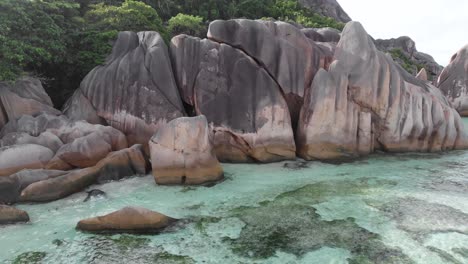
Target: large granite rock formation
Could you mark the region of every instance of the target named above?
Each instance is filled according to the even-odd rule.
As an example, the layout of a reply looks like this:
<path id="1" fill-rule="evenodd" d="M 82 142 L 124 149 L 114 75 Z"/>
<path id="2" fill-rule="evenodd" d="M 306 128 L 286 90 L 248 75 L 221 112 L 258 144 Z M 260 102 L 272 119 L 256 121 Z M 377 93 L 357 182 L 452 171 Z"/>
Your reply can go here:
<path id="1" fill-rule="evenodd" d="M 405 36 L 394 39 L 376 39 L 375 44 L 380 51 L 388 52 L 393 53 L 395 61 L 409 71 L 412 75 L 416 75 L 420 69 L 418 68 L 424 67 L 427 72 L 429 82 L 430 81 L 435 81 L 442 71 L 443 67 L 436 62 L 433 57 L 425 53 L 419 52 L 416 48 L 416 44 L 410 37 Z"/>
<path id="2" fill-rule="evenodd" d="M 57 115 L 61 112 L 53 108 L 52 102 L 42 86 L 41 82 L 37 79 L 29 77 L 24 77 L 17 80 L 16 82 L 12 84 L 5 82 L 0 82 L 0 130 L 9 120 L 14 120 L 22 116 L 23 114 L 35 116 L 41 113 L 47 113 Z"/>
<path id="3" fill-rule="evenodd" d="M 199 116 L 191 118 L 186 117 L 175 119 L 160 129 L 150 141 L 150 147 L 152 168 L 156 183 L 161 184 L 182 184 L 197 185 L 217 181 L 223 178 L 223 170 L 216 157 L 213 146 L 212 139 L 212 135 L 205 116 Z"/>
<path id="4" fill-rule="evenodd" d="M 79 230 L 97 233 L 131 233 L 150 234 L 159 232 L 176 221 L 177 220 L 157 212 L 151 211 L 147 209 L 138 207 L 126 207 L 122 209 L 106 215 L 86 219 L 79 221 L 76 227 Z"/>
<path id="5" fill-rule="evenodd" d="M 238 162 L 247 162 L 251 161 L 268 162 L 294 158 L 295 154 L 294 136 L 291 126 L 291 120 L 287 105 L 280 88 L 275 80 L 264 68 L 241 50 L 225 44 L 221 44 L 207 39 L 203 40 L 182 35 L 174 38 L 171 43 L 171 53 L 173 58 L 177 79 L 183 100 L 194 108 L 196 115 L 205 115 L 208 121 L 214 125 L 214 143 L 217 156 L 221 161 Z M 293 80 L 284 75 L 288 83 L 298 83 L 302 80 Z M 291 67 L 291 70 L 304 71 L 296 64 L 295 68 Z M 298 52 L 289 58 L 300 58 Z M 263 27 L 261 23 L 251 21 L 255 25 Z M 271 53 L 279 50 L 270 49 Z M 271 62 L 272 66 L 274 58 L 270 57 Z"/>
<path id="6" fill-rule="evenodd" d="M 345 27 L 335 53 L 335 60 L 328 71 L 320 70 L 317 74 L 302 109 L 297 134 L 298 155 L 306 159 L 336 159 L 354 157 L 370 153 L 377 149 L 392 152 L 417 151 L 437 151 L 464 148 L 468 147 L 468 142 L 460 117 L 436 87 L 414 78 L 396 64 L 391 57 L 377 50 L 372 40 L 358 22 L 351 22 Z"/>
<path id="7" fill-rule="evenodd" d="M 468 116 L 468 45 L 466 45 L 455 54 L 453 56 L 450 63 L 443 71 L 440 76 L 438 80 L 437 85 L 442 92 L 453 104 L 456 110 L 463 116 Z"/>
<path id="8" fill-rule="evenodd" d="M 112 51 L 104 64 L 93 69 L 83 80 L 79 89 L 66 105 L 64 111 L 66 115 L 75 120 L 86 120 L 91 123 L 95 123 L 104 121 L 108 124 L 124 133 L 127 137 L 130 144 L 147 144 L 152 135 L 156 132 L 159 126 L 175 118 L 183 116 L 185 111 L 181 102 L 174 78 L 166 44 L 157 32 L 120 32 Z"/>
<path id="9" fill-rule="evenodd" d="M 257 61 L 272 78 L 277 82 L 281 89 L 288 104 L 289 109 L 293 122 L 293 127 L 295 127 L 304 98 L 317 71 L 321 68 L 327 68 L 333 55 L 328 47 L 324 47 L 316 43 L 309 38 L 299 29 L 288 23 L 256 20 L 237 19 L 239 20 L 220 21 L 222 20 L 215 21 L 210 24 L 208 34 L 209 39 L 235 47 L 240 49 Z"/>
<path id="10" fill-rule="evenodd" d="M 299 0 L 299 3 L 304 7 L 323 16 L 330 17 L 340 22 L 346 23 L 352 20 L 347 13 L 343 9 L 336 0 Z"/>

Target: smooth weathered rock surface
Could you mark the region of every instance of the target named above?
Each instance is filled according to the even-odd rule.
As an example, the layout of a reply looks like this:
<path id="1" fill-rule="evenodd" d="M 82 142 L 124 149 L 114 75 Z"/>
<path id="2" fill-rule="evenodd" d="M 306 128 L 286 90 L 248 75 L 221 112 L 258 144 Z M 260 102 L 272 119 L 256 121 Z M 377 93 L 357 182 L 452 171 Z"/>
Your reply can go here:
<path id="1" fill-rule="evenodd" d="M 25 211 L 8 206 L 4 205 L 0 205 L 0 225 L 8 224 L 12 224 L 22 222 L 27 222 L 31 219 L 29 219 L 29 215 Z"/>
<path id="2" fill-rule="evenodd" d="M 49 132 L 45 132 L 36 137 L 32 136 L 27 133 L 23 132 L 19 132 L 17 133 L 10 133 L 6 135 L 0 139 L 0 147 L 11 146 L 16 145 L 33 144 L 40 145 L 50 149 L 55 153 L 64 143 L 55 135 Z"/>
<path id="3" fill-rule="evenodd" d="M 169 58 L 167 47 L 160 35 L 155 32 L 120 32 L 112 51 L 104 64 L 93 69 L 83 80 L 79 89 L 81 93 L 76 92 L 65 108 L 65 113 L 72 119 L 84 119 L 90 122 L 98 122 L 96 116 L 104 119 L 106 123 L 121 131 L 126 135 L 130 145 L 137 144 L 147 144 L 152 135 L 156 132 L 159 126 L 175 118 L 183 116 L 185 112 L 173 76 L 171 62 Z"/>
<path id="4" fill-rule="evenodd" d="M 310 10 L 323 16 L 330 17 L 340 22 L 344 22 L 345 23 L 351 21 L 351 19 L 348 14 L 347 14 L 336 0 L 299 0 L 299 3 L 304 7 L 310 9 Z"/>
<path id="5" fill-rule="evenodd" d="M 124 142 L 120 144 L 113 144 L 111 135 L 107 134 L 101 130 L 98 130 L 82 137 L 76 139 L 60 148 L 56 154 L 59 159 L 75 167 L 84 168 L 94 166 L 111 152 L 123 149 L 127 147 L 127 146 L 123 133 L 120 138 L 118 134 L 116 140 L 122 139 Z"/>
<path id="6" fill-rule="evenodd" d="M 171 43 L 171 52 L 173 59 L 177 78 L 183 100 L 193 107 L 196 115 L 205 115 L 208 121 L 214 125 L 214 143 L 217 156 L 221 161 L 236 162 L 247 162 L 251 161 L 268 162 L 295 158 L 294 136 L 291 127 L 291 119 L 287 104 L 278 85 L 265 69 L 242 51 L 233 47 L 206 39 L 202 40 L 184 35 L 174 37 Z M 256 25 L 261 26 L 262 24 L 252 21 Z"/>
<path id="7" fill-rule="evenodd" d="M 64 116 L 55 116 L 47 114 L 42 114 L 36 117 L 25 115 L 15 121 L 11 121 L 3 128 L 1 134 L 5 136 L 0 141 L 0 146 L 17 146 L 29 143 L 32 143 L 48 147 L 56 154 L 45 167 L 46 169 L 67 170 L 75 167 L 82 168 L 94 166 L 111 152 L 127 148 L 128 146 L 127 140 L 124 134 L 116 129 L 108 126 L 96 125 L 90 124 L 84 121 L 71 121 Z"/>
<path id="8" fill-rule="evenodd" d="M 437 85 L 442 92 L 453 104 L 455 108 L 462 116 L 468 116 L 468 45 L 467 45 L 461 49 L 453 56 L 449 65 L 444 69 L 439 78 Z"/>
<path id="9" fill-rule="evenodd" d="M 40 169 L 44 168 L 48 162 L 54 155 L 53 151 L 45 147 L 39 145 L 29 144 L 23 145 L 17 145 L 4 147 L 0 148 L 0 176 L 7 176 L 17 172 L 24 169 Z"/>
<path id="10" fill-rule="evenodd" d="M 122 209 L 106 215 L 82 220 L 78 222 L 76 228 L 80 230 L 89 232 L 106 233 L 157 233 L 175 222 L 176 220 L 160 213 L 139 207 L 126 207 Z"/>
<path id="11" fill-rule="evenodd" d="M 211 23 L 208 32 L 208 38 L 221 43 L 225 43 L 229 45 L 240 49 L 257 61 L 278 84 L 282 90 L 285 98 L 287 102 L 294 128 L 298 119 L 300 111 L 304 98 L 317 71 L 321 68 L 327 68 L 332 58 L 332 54 L 329 49 L 315 43 L 309 38 L 299 29 L 288 23 L 257 20 L 238 19 L 225 21 L 218 20 Z"/>
<path id="12" fill-rule="evenodd" d="M 161 184 L 185 184 L 194 185 L 217 181 L 223 178 L 223 171 L 214 151 L 211 132 L 205 116 L 198 116 L 191 118 L 179 118 L 172 121 L 160 129 L 150 141 L 150 146 L 152 170 L 156 183 Z"/>
<path id="13" fill-rule="evenodd" d="M 59 115 L 61 112 L 53 108 L 52 101 L 43 88 L 41 82 L 37 79 L 28 77 L 24 77 L 17 80 L 13 85 L 5 82 L 0 82 L 0 129 L 10 120 L 14 120 L 20 117 L 24 114 L 34 116 L 44 112 L 55 115 Z"/>
<path id="14" fill-rule="evenodd" d="M 77 192 L 81 191 L 90 185 L 104 182 L 112 180 L 118 180 L 127 177 L 146 174 L 146 170 L 147 166 L 141 145 L 134 145 L 133 147 L 115 152 L 110 153 L 108 156 L 92 167 L 72 171 L 64 175 L 33 183 L 24 189 L 21 193 L 20 200 L 34 202 L 45 202 L 60 199 Z"/>
<path id="15" fill-rule="evenodd" d="M 437 151 L 464 148 L 468 146 L 467 137 L 460 117 L 437 88 L 410 75 L 400 67 L 388 56 L 377 50 L 374 44 L 359 22 L 349 22 L 345 28 L 335 53 L 335 60 L 328 71 L 320 70 L 313 82 L 310 94 L 306 98 L 299 122 L 297 141 L 299 155 L 306 159 L 336 159 L 354 157 L 370 153 L 377 149 L 392 152 L 419 151 Z"/>

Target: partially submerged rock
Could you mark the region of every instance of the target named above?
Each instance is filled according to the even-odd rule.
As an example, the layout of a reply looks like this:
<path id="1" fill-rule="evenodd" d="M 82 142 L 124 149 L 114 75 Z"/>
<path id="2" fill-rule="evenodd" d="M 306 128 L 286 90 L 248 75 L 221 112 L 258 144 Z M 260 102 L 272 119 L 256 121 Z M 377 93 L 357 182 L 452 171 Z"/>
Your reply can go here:
<path id="1" fill-rule="evenodd" d="M 206 39 L 202 40 L 184 35 L 180 35 L 172 39 L 171 46 L 171 51 L 174 62 L 177 79 L 182 96 L 185 103 L 194 107 L 196 115 L 205 115 L 207 119 L 214 127 L 214 146 L 219 160 L 227 162 L 270 162 L 295 158 L 295 151 L 294 136 L 291 126 L 291 120 L 289 110 L 280 88 L 275 81 L 262 66 L 242 51 L 225 44 L 221 44 Z"/>
<path id="2" fill-rule="evenodd" d="M 87 196 L 84 200 L 83 202 L 86 202 L 92 199 L 93 198 L 102 197 L 106 197 L 106 193 L 104 191 L 96 189 L 92 189 L 94 190 L 87 191 Z"/>
<path id="3" fill-rule="evenodd" d="M 76 227 L 78 230 L 90 232 L 103 233 L 158 233 L 176 221 L 177 220 L 161 214 L 144 208 L 136 207 L 125 207 L 125 208 L 109 214 L 79 221 Z"/>
<path id="4" fill-rule="evenodd" d="M 81 191 L 92 184 L 105 182 L 112 180 L 119 180 L 125 177 L 146 173 L 146 162 L 141 145 L 136 145 L 130 148 L 111 153 L 105 158 L 92 167 L 72 171 L 64 175 L 33 183 L 23 190 L 20 197 L 20 201 L 37 202 L 45 202 L 60 199 L 77 192 Z"/>
<path id="5" fill-rule="evenodd" d="M 0 203 L 12 204 L 18 201 L 21 194 L 21 191 L 33 183 L 57 177 L 68 173 L 66 171 L 50 170 L 37 169 L 35 170 L 21 170 L 21 171 L 9 176 L 0 177 Z"/>
<path id="6" fill-rule="evenodd" d="M 65 112 L 69 117 L 75 120 L 84 120 L 101 123 L 101 118 L 108 124 L 126 134 L 130 145 L 137 144 L 146 144 L 151 137 L 161 125 L 175 118 L 183 116 L 185 112 L 176 86 L 166 44 L 157 32 L 121 32 L 114 45 L 113 50 L 104 64 L 93 69 L 83 80 L 79 89 L 67 104 Z"/>
<path id="7" fill-rule="evenodd" d="M 466 45 L 453 56 L 450 63 L 443 71 L 439 77 L 437 85 L 442 92 L 452 103 L 461 116 L 468 116 L 468 45 Z"/>
<path id="8" fill-rule="evenodd" d="M 8 224 L 12 224 L 22 222 L 27 222 L 30 220 L 29 215 L 25 211 L 8 206 L 4 205 L 0 205 L 0 225 Z"/>
<path id="9" fill-rule="evenodd" d="M 206 118 L 202 116 L 190 118 L 179 118 L 172 121 L 160 129 L 150 141 L 150 147 L 152 168 L 156 183 L 161 184 L 200 184 L 217 181 L 223 178 L 223 170 L 217 159 L 214 151 L 209 127 Z"/>
<path id="10" fill-rule="evenodd" d="M 45 147 L 39 145 L 29 144 L 23 145 L 17 145 L 4 147 L 0 148 L 0 176 L 7 176 L 15 173 L 21 170 L 26 169 L 43 169 L 49 161 L 54 155 L 53 151 Z"/>

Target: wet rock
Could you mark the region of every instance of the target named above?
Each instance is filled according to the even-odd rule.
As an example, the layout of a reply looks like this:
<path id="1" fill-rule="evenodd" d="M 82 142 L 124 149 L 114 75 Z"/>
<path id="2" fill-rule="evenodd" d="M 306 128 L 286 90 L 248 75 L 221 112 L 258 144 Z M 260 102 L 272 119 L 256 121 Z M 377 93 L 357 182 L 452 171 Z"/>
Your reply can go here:
<path id="1" fill-rule="evenodd" d="M 295 128 L 304 99 L 310 88 L 310 85 L 317 71 L 321 68 L 328 68 L 333 56 L 329 49 L 317 44 L 307 37 L 297 28 L 288 23 L 257 20 L 238 19 L 225 21 L 218 20 L 211 23 L 209 27 L 208 36 L 209 39 L 235 47 L 240 49 L 260 64 L 263 68 L 277 83 L 281 89 L 288 105 L 289 110 L 293 126 Z"/>
<path id="2" fill-rule="evenodd" d="M 45 147 L 39 145 L 29 144 L 19 145 L 4 147 L 0 148 L 0 176 L 7 176 L 15 173 L 21 170 L 26 169 L 41 169 L 45 167 L 48 162 L 54 155 L 53 151 Z"/>
<path id="3" fill-rule="evenodd" d="M 175 66 L 176 76 L 184 102 L 194 107 L 196 114 L 205 115 L 209 123 L 213 123 L 214 128 L 214 145 L 216 154 L 221 161 L 228 162 L 270 162 L 295 158 L 295 146 L 289 110 L 280 89 L 274 80 L 262 66 L 239 49 L 209 40 L 203 40 L 183 35 L 172 38 L 171 47 L 171 52 Z"/>
<path id="4" fill-rule="evenodd" d="M 176 86 L 166 44 L 158 33 L 149 31 L 136 33 L 132 32 L 120 32 L 111 53 L 104 64 L 93 69 L 83 80 L 79 88 L 81 95 L 77 92 L 68 103 L 65 112 L 71 119 L 84 119 L 90 122 L 97 122 L 96 115 L 104 120 L 109 125 L 121 131 L 126 135 L 130 145 L 137 144 L 147 144 L 151 137 L 161 125 L 175 118 L 183 116 L 185 112 Z"/>
<path id="5" fill-rule="evenodd" d="M 6 82 L 0 82 L 0 105 L 2 110 L 0 112 L 0 129 L 10 120 L 15 120 L 23 115 L 37 115 L 44 112 L 56 115 L 61 115 L 60 111 L 54 109 L 50 98 L 47 94 L 42 86 L 41 82 L 37 79 L 29 77 L 24 77 L 17 80 L 13 85 Z"/>
<path id="6" fill-rule="evenodd" d="M 450 63 L 443 71 L 439 77 L 437 85 L 442 92 L 453 104 L 456 110 L 463 116 L 468 116 L 468 45 L 466 45 L 453 56 Z"/>
<path id="7" fill-rule="evenodd" d="M 92 184 L 106 182 L 112 180 L 119 180 L 125 177 L 129 177 L 139 174 L 145 174 L 147 165 L 141 145 L 136 145 L 130 148 L 111 153 L 105 158 L 92 167 L 72 171 L 67 174 L 34 183 L 30 185 L 21 192 L 20 200 L 32 202 L 46 202 L 60 199 L 77 192 L 81 191 Z"/>
<path id="8" fill-rule="evenodd" d="M 125 207 L 125 208 L 103 216 L 86 219 L 79 221 L 76 228 L 82 231 L 102 233 L 157 233 L 175 222 L 176 220 L 162 214 L 139 207 Z"/>
<path id="9" fill-rule="evenodd" d="M 94 167 L 72 171 L 64 175 L 51 179 L 41 181 L 31 184 L 22 191 L 20 197 L 20 201 L 25 202 L 47 202 L 60 199 L 72 194 L 78 192 L 95 183 L 98 172 L 98 169 Z"/>
<path id="10" fill-rule="evenodd" d="M 173 120 L 159 130 L 151 140 L 150 144 L 152 172 L 157 184 L 185 184 L 194 185 L 217 181 L 223 178 L 223 170 L 214 152 L 211 133 L 205 116 L 196 116 L 198 117 L 188 118 L 184 117 Z"/>
<path id="11" fill-rule="evenodd" d="M 297 170 L 309 168 L 308 162 L 306 161 L 297 161 L 295 162 L 288 162 L 283 164 L 283 168 L 294 170 Z"/>
<path id="12" fill-rule="evenodd" d="M 22 222 L 27 222 L 30 220 L 28 215 L 27 212 L 8 206 L 4 205 L 0 205 L 0 225 L 8 224 L 12 224 Z"/>
<path id="13" fill-rule="evenodd" d="M 329 68 L 328 72 L 322 69 L 317 72 L 309 94 L 305 99 L 299 121 L 296 139 L 299 156 L 307 160 L 318 159 L 322 160 L 355 158 L 380 150 L 391 152 L 406 152 L 410 151 L 429 152 L 467 148 L 468 144 L 467 136 L 460 117 L 440 92 L 433 86 L 414 78 L 393 62 L 390 57 L 377 50 L 374 44 L 359 22 L 349 22 L 345 28 L 335 53 L 335 60 Z"/>
<path id="14" fill-rule="evenodd" d="M 86 202 L 88 201 L 92 198 L 101 197 L 105 197 L 107 196 L 105 192 L 97 189 L 95 189 L 93 190 L 85 192 L 88 194 L 84 201 L 82 202 Z"/>
<path id="15" fill-rule="evenodd" d="M 68 173 L 64 171 L 50 170 L 44 170 L 40 169 L 38 170 L 23 170 L 7 177 L 0 177 L 0 203 L 5 203 L 9 204 L 14 203 L 18 201 L 22 190 L 33 183 L 48 179 L 57 177 Z"/>
<path id="16" fill-rule="evenodd" d="M 399 228 L 409 232 L 417 238 L 420 238 L 433 232 L 457 232 L 465 234 L 468 234 L 468 227 L 466 224 L 468 221 L 468 215 L 457 209 L 444 205 L 428 202 L 410 197 L 408 198 L 403 198 L 390 202 L 379 207 L 379 208 L 398 223 Z"/>
<path id="17" fill-rule="evenodd" d="M 16 179 L 9 177 L 3 176 L 5 177 L 0 177 L 0 204 L 11 204 L 17 201 L 20 191 L 20 185 L 17 179 Z"/>

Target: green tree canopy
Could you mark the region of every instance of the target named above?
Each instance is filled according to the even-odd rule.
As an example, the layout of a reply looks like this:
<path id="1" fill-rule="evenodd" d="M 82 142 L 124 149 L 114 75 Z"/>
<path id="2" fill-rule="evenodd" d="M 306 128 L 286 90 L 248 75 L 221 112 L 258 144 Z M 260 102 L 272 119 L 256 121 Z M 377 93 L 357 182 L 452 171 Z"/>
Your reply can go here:
<path id="1" fill-rule="evenodd" d="M 203 37 L 206 32 L 202 17 L 183 14 L 180 13 L 176 16 L 171 18 L 168 22 L 168 29 L 170 33 L 174 36 L 180 34 L 185 34 L 199 37 Z"/>

